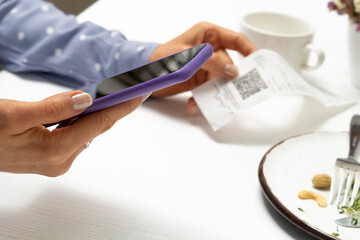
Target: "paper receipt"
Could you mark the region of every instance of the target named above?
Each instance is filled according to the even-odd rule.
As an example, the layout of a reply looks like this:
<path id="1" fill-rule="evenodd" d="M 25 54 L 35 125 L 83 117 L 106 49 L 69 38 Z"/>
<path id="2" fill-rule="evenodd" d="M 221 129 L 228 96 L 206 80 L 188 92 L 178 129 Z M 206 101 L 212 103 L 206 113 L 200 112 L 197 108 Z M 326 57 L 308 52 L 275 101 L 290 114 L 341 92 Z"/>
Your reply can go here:
<path id="1" fill-rule="evenodd" d="M 245 58 L 238 64 L 239 72 L 239 76 L 231 80 L 219 78 L 215 78 L 205 83 L 193 90 L 193 96 L 201 111 L 215 132 L 230 121 L 231 121 L 236 114 L 243 109 L 248 108 L 271 97 L 281 94 L 299 94 L 312 97 L 324 105 L 328 107 L 346 105 L 353 102 L 323 91 L 309 84 L 278 54 L 270 50 L 263 49 L 257 51 Z"/>

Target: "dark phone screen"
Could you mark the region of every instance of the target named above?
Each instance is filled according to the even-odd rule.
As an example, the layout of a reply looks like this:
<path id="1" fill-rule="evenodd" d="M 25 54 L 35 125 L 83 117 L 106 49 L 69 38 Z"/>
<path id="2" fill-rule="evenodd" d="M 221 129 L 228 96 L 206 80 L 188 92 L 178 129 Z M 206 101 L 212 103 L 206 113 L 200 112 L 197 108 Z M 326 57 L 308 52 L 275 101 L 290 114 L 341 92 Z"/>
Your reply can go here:
<path id="1" fill-rule="evenodd" d="M 103 81 L 97 86 L 96 98 L 102 97 L 135 85 L 179 70 L 182 68 L 201 51 L 201 49 L 205 47 L 205 44 L 202 44 L 175 54 L 165 58 L 161 59 L 140 67 L 118 75 Z"/>

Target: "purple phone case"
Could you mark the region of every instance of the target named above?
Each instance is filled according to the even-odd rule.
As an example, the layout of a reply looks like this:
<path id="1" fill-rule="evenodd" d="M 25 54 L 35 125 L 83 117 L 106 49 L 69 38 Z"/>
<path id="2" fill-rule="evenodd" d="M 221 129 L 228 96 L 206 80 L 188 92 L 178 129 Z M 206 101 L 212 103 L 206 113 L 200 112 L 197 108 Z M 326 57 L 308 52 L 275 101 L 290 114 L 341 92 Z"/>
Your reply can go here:
<path id="1" fill-rule="evenodd" d="M 213 50 L 212 46 L 208 43 L 200 44 L 201 45 L 205 45 L 196 56 L 189 61 L 184 67 L 174 72 L 152 79 L 142 83 L 138 84 L 117 92 L 99 98 L 94 100 L 92 105 L 83 112 L 77 116 L 70 118 L 71 119 L 75 118 L 110 107 L 120 103 L 137 97 L 142 96 L 154 91 L 179 83 L 187 80 L 192 77 L 207 60 L 212 56 Z M 66 126 L 69 119 L 61 121 L 59 127 Z M 86 86 L 87 88 L 92 85 L 97 85 L 105 80 L 101 80 Z M 48 127 L 58 123 L 54 123 L 43 125 Z"/>
<path id="2" fill-rule="evenodd" d="M 142 96 L 154 91 L 176 84 L 187 80 L 192 77 L 205 62 L 212 56 L 213 51 L 211 45 L 205 42 L 205 47 L 192 59 L 182 68 L 177 71 L 158 77 L 111 94 L 94 100 L 93 104 L 88 108 L 81 114 L 79 116 L 104 109 L 137 97 Z M 101 81 L 94 83 L 98 85 Z"/>

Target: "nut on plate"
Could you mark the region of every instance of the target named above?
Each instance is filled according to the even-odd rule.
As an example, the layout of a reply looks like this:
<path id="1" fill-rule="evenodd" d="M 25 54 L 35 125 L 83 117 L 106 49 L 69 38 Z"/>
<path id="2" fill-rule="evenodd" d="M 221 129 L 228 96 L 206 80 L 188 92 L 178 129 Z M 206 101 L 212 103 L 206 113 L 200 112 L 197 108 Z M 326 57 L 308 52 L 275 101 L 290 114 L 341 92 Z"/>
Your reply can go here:
<path id="1" fill-rule="evenodd" d="M 323 196 L 317 193 L 311 191 L 305 190 L 303 190 L 299 192 L 298 197 L 301 199 L 311 199 L 315 200 L 319 207 L 325 208 L 327 205 L 327 199 Z"/>
<path id="2" fill-rule="evenodd" d="M 313 177 L 312 182 L 315 188 L 329 188 L 331 184 L 331 177 L 327 174 L 318 174 Z"/>

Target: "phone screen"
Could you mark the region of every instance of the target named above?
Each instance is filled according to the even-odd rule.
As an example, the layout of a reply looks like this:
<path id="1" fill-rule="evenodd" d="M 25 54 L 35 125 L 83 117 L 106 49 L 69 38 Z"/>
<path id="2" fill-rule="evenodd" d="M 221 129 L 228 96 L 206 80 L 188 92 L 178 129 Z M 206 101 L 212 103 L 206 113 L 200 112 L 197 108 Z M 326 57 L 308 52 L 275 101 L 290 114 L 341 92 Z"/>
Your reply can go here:
<path id="1" fill-rule="evenodd" d="M 202 50 L 205 46 L 205 44 L 197 46 L 175 54 L 165 58 L 161 59 L 140 67 L 118 75 L 103 81 L 97 86 L 96 93 L 96 98 L 102 97 L 135 85 L 156 78 L 179 70 L 182 68 Z"/>

